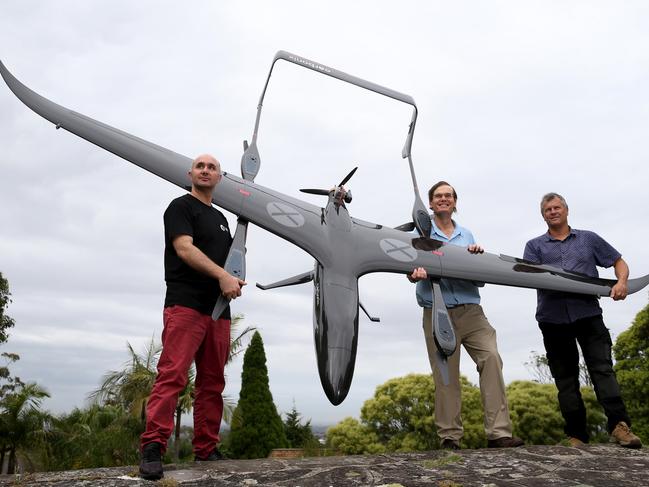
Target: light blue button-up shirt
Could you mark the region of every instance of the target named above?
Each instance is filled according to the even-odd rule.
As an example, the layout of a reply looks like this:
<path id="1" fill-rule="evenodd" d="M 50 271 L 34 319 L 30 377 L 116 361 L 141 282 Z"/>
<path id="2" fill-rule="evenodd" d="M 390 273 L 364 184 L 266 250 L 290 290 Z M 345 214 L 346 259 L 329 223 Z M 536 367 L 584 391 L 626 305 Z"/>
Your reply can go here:
<path id="1" fill-rule="evenodd" d="M 463 304 L 480 304 L 480 297 L 477 284 L 473 281 L 454 279 L 440 279 L 440 285 L 444 301 L 447 307 L 452 307 Z M 460 226 L 453 220 L 455 228 L 450 238 L 445 235 L 436 225 L 433 218 L 432 222 L 431 238 L 445 242 L 449 244 L 467 247 L 472 244 L 476 243 L 472 233 L 467 229 Z M 427 308 L 432 308 L 432 287 L 429 280 L 425 279 L 417 283 L 416 290 L 417 303 L 421 306 Z"/>

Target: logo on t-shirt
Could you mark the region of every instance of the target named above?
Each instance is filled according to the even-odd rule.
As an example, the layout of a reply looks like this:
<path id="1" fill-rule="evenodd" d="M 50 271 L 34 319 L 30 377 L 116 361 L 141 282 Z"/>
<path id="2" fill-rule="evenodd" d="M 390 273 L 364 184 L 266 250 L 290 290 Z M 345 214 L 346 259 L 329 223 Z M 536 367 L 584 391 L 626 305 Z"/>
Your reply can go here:
<path id="1" fill-rule="evenodd" d="M 227 232 L 228 232 L 228 228 L 222 224 L 221 223 L 220 227 L 222 231 Z"/>

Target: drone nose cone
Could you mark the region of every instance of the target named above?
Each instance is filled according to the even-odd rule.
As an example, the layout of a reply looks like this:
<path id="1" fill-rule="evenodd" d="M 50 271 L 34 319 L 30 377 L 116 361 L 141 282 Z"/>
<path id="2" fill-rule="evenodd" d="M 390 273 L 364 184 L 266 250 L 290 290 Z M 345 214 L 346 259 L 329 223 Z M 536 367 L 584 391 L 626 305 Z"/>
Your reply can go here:
<path id="1" fill-rule="evenodd" d="M 332 348 L 327 350 L 328 353 L 324 354 L 320 357 L 323 361 L 319 365 L 321 382 L 325 393 L 328 398 L 333 405 L 340 405 L 346 397 L 350 389 L 353 376 L 355 361 L 355 356 L 350 349 L 342 348 Z"/>

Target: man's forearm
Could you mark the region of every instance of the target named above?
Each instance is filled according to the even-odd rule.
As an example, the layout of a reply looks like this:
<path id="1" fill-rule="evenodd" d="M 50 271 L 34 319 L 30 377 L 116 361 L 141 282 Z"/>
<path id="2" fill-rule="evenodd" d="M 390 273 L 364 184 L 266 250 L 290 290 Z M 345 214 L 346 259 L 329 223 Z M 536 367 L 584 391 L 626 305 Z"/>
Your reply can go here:
<path id="1" fill-rule="evenodd" d="M 614 271 L 618 282 L 626 283 L 628 279 L 629 275 L 629 270 L 628 266 L 625 261 L 620 257 L 614 264 Z"/>
<path id="2" fill-rule="evenodd" d="M 221 279 L 226 272 L 223 268 L 216 264 L 199 249 L 193 245 L 184 245 L 182 249 L 177 251 L 179 257 L 188 265 L 199 272 L 200 272 L 217 280 Z"/>

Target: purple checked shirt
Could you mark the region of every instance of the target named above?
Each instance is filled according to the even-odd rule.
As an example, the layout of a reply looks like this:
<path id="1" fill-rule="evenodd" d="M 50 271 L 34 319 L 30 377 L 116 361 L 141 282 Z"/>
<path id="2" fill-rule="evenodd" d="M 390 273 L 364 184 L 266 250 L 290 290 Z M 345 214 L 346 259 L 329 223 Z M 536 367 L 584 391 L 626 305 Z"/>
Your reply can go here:
<path id="1" fill-rule="evenodd" d="M 593 277 L 598 277 L 597 266 L 607 268 L 612 266 L 622 255 L 595 232 L 571 229 L 570 234 L 563 241 L 552 238 L 548 232 L 527 242 L 524 253 L 524 259 L 535 263 L 550 265 L 569 271 L 581 273 Z M 563 324 L 570 323 L 580 319 L 595 316 L 602 313 L 597 297 L 579 294 L 542 290 L 538 290 L 536 318 L 538 322 Z"/>

